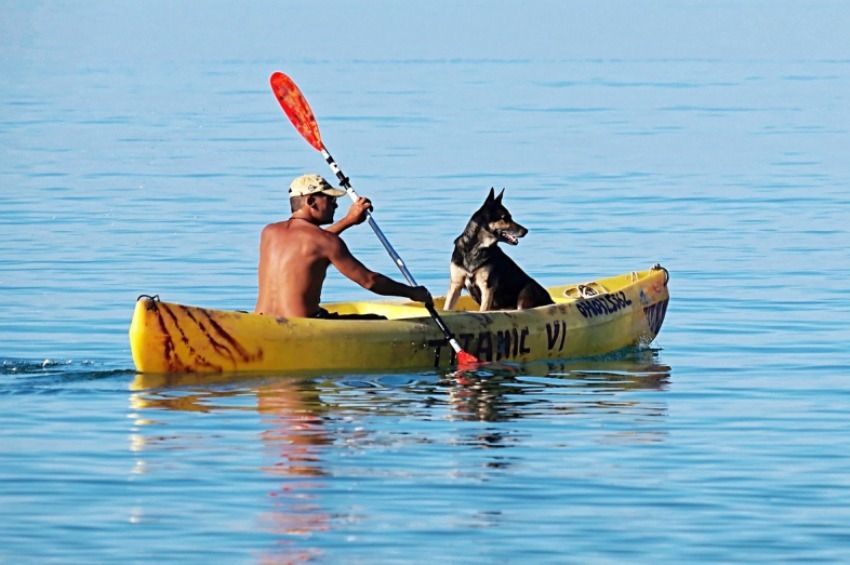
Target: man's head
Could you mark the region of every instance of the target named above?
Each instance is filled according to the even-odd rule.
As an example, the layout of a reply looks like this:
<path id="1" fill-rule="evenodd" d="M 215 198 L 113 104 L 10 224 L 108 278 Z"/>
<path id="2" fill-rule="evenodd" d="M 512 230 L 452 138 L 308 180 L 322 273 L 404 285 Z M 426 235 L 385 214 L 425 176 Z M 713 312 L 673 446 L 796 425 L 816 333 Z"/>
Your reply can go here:
<path id="1" fill-rule="evenodd" d="M 307 174 L 297 178 L 290 184 L 289 191 L 291 210 L 295 212 L 305 207 L 309 208 L 313 216 L 322 223 L 329 223 L 333 218 L 333 214 L 336 207 L 336 198 L 345 194 L 344 190 L 334 187 L 318 174 Z"/>

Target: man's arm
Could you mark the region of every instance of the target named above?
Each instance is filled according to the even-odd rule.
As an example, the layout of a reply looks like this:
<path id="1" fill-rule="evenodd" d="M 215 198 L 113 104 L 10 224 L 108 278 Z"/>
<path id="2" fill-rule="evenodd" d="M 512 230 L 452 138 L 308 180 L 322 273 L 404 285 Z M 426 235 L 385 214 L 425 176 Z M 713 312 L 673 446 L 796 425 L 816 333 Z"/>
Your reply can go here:
<path id="1" fill-rule="evenodd" d="M 372 271 L 367 268 L 351 254 L 346 245 L 339 237 L 331 237 L 329 243 L 329 253 L 328 257 L 331 262 L 342 274 L 362 287 L 377 294 L 387 296 L 397 296 L 424 303 L 432 303 L 432 297 L 425 287 L 419 286 L 414 287 L 397 282 L 384 275 Z"/>
<path id="2" fill-rule="evenodd" d="M 366 213 L 373 209 L 372 203 L 368 198 L 360 197 L 357 201 L 352 203 L 345 217 L 332 225 L 326 228 L 326 231 L 338 235 L 348 228 L 361 223 L 365 221 L 367 217 Z"/>

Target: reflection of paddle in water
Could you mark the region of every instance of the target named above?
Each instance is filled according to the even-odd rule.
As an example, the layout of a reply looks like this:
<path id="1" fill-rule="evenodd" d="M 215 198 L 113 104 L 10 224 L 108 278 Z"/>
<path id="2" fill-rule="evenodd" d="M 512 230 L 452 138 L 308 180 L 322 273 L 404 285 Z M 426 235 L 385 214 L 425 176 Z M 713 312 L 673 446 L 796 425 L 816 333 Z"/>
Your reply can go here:
<path id="1" fill-rule="evenodd" d="M 479 365 L 473 371 L 458 371 L 447 374 L 443 381 L 449 388 L 450 400 L 458 419 L 497 422 L 538 416 L 546 413 L 571 414 L 597 410 L 648 410 L 649 415 L 664 411 L 657 404 L 617 398 L 628 391 L 641 390 L 663 390 L 669 379 L 671 367 L 658 363 L 654 350 L 634 349 L 606 358 L 571 361 L 544 361 L 525 364 L 520 366 L 496 363 Z"/>

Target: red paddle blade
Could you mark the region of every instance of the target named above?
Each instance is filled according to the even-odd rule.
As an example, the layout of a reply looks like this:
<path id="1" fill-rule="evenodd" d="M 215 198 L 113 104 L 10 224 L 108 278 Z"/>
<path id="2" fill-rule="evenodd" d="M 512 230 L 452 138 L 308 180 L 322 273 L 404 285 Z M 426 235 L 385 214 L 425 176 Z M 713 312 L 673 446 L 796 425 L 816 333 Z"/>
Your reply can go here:
<path id="1" fill-rule="evenodd" d="M 456 353 L 457 362 L 459 368 L 465 366 L 480 364 L 481 362 L 478 358 L 471 354 L 465 351 L 461 350 Z"/>
<path id="2" fill-rule="evenodd" d="M 291 78 L 281 72 L 274 72 L 270 78 L 271 87 L 275 96 L 291 122 L 308 143 L 318 151 L 322 151 L 324 148 L 317 123 L 313 113 L 306 99 Z"/>

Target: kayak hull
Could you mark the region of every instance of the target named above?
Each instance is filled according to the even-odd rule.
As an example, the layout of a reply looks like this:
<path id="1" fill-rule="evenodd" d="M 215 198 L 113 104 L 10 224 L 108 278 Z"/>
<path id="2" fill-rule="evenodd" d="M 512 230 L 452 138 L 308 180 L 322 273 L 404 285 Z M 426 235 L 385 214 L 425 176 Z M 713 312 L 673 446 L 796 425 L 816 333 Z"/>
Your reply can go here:
<path id="1" fill-rule="evenodd" d="M 455 361 L 453 352 L 423 306 L 410 302 L 345 302 L 322 305 L 329 311 L 342 313 L 375 313 L 387 316 L 388 320 L 346 320 L 273 317 L 244 312 L 216 310 L 165 302 L 152 297 L 141 297 L 137 302 L 129 331 L 132 355 L 137 371 L 148 373 L 362 371 L 389 369 L 409 370 L 450 367 Z M 601 355 L 654 339 L 662 325 L 669 300 L 667 270 L 657 266 L 649 270 L 624 274 L 579 285 L 556 286 L 548 289 L 556 304 L 525 310 L 478 312 L 476 304 L 468 297 L 461 298 L 455 311 L 441 314 L 463 349 L 484 361 L 524 362 L 542 359 L 560 359 Z M 438 309 L 442 307 L 443 298 L 434 299 Z"/>

